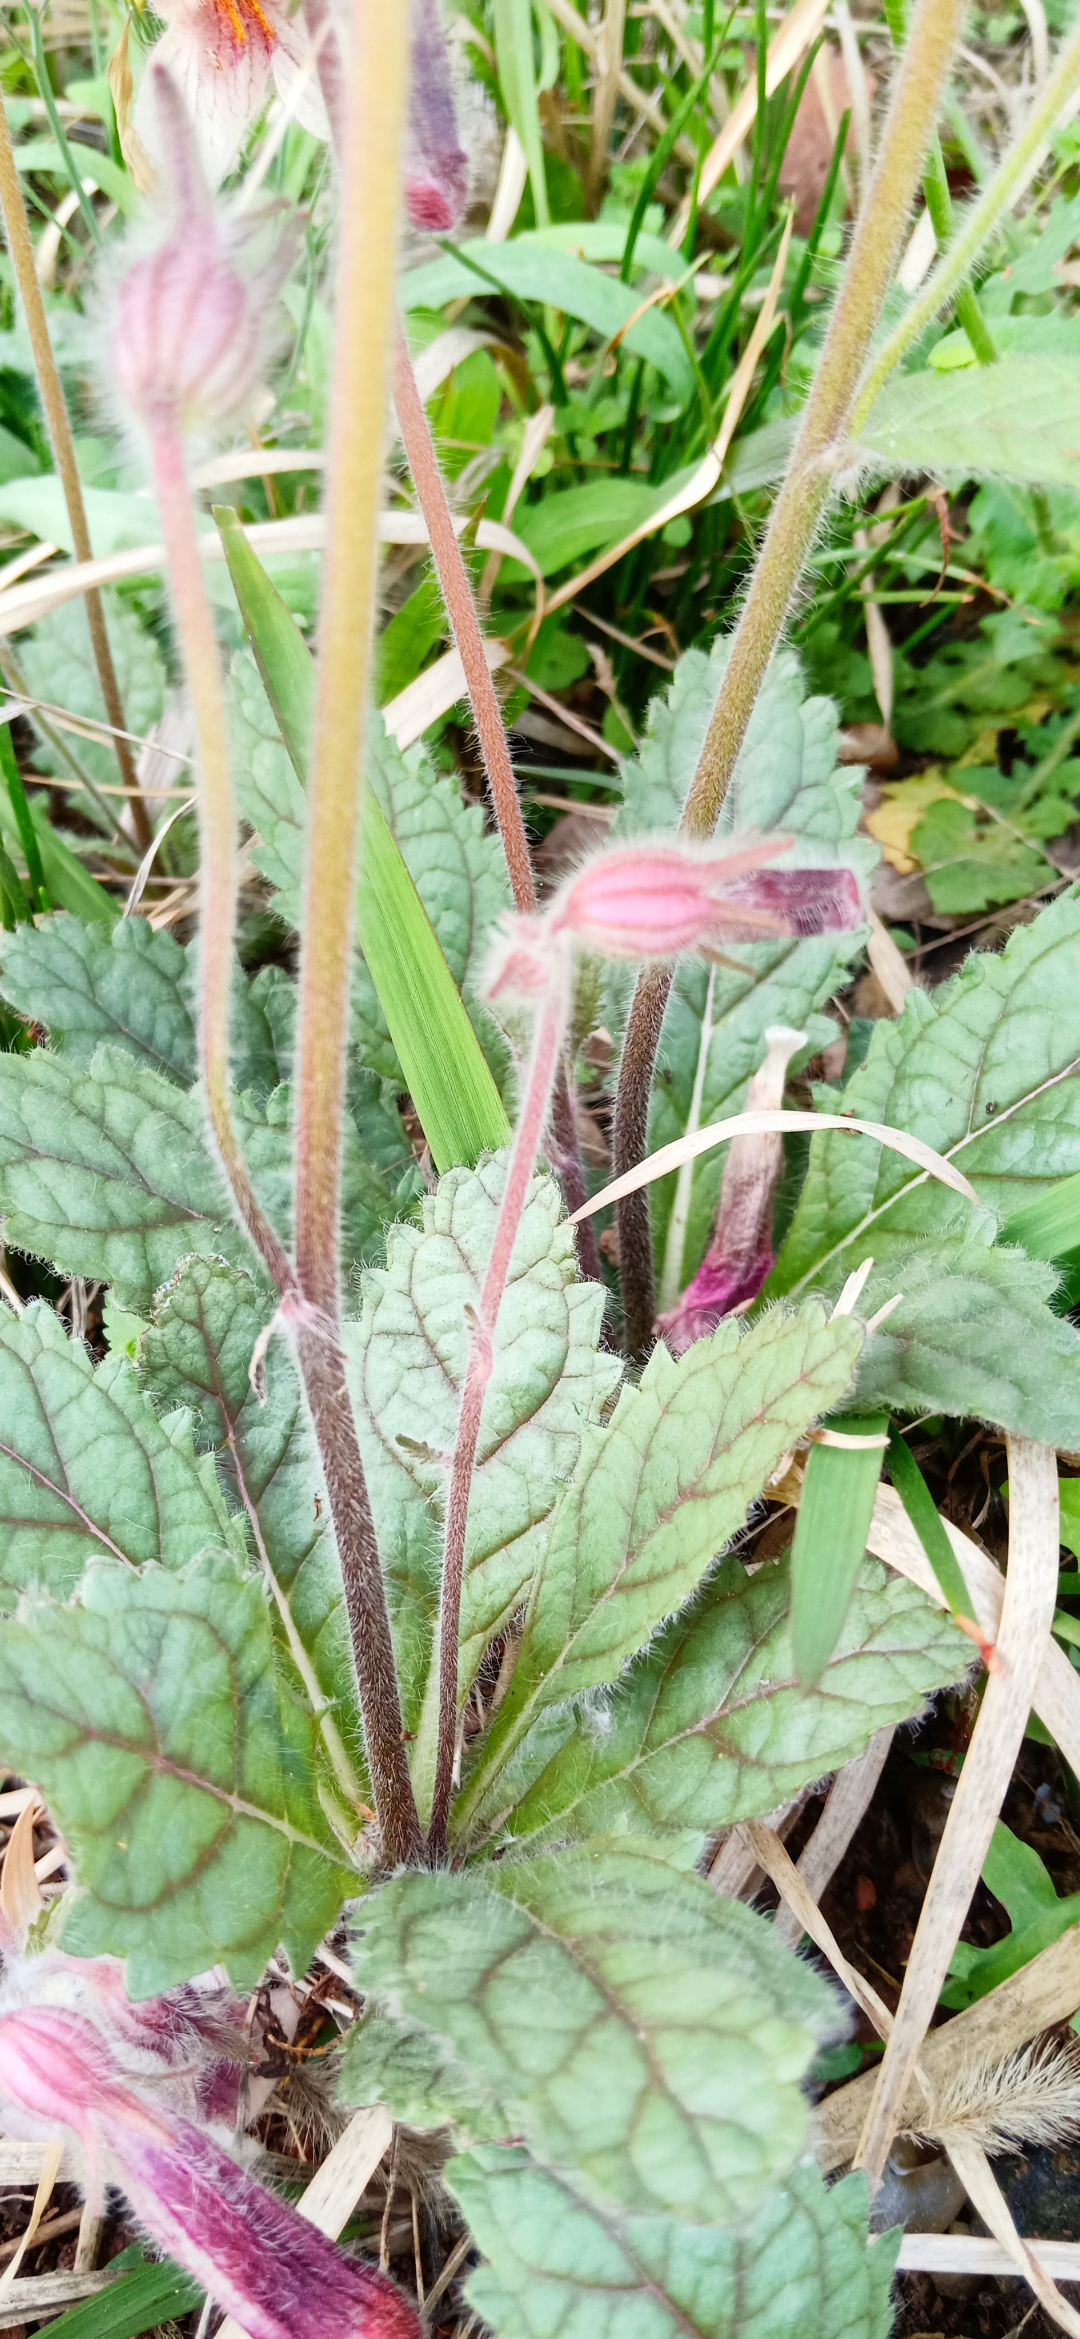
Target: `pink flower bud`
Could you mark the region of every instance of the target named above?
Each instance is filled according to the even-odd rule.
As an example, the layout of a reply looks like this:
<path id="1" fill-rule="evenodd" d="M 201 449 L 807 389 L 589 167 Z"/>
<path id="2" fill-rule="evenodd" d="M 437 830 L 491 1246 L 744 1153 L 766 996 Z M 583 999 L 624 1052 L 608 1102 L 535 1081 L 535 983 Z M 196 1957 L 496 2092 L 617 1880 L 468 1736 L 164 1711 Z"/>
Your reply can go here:
<path id="1" fill-rule="evenodd" d="M 775 1193 L 783 1167 L 782 1137 L 776 1132 L 733 1137 L 725 1166 L 718 1211 L 710 1245 L 697 1272 L 673 1309 L 658 1318 L 657 1327 L 673 1355 L 681 1355 L 697 1340 L 714 1330 L 723 1317 L 747 1307 L 759 1292 L 773 1265 L 772 1224 Z M 773 1110 L 782 1107 L 787 1069 L 793 1054 L 805 1041 L 806 1034 L 777 1025 L 766 1030 L 767 1057 L 750 1082 L 746 1100 L 746 1110 Z"/>
<path id="2" fill-rule="evenodd" d="M 154 75 L 156 114 L 165 148 L 173 215 L 171 229 L 154 249 L 129 263 L 115 294 L 111 353 L 112 373 L 119 395 L 135 419 L 151 432 L 166 421 L 186 429 L 219 425 L 243 411 L 257 385 L 268 282 L 249 284 L 240 272 L 208 192 L 179 91 L 164 66 L 150 65 L 148 73 Z"/>
<path id="3" fill-rule="evenodd" d="M 725 945 L 776 936 L 853 929 L 863 914 L 857 878 L 850 869 L 769 870 L 761 866 L 789 848 L 792 839 L 778 836 L 726 851 L 702 852 L 682 843 L 633 844 L 603 852 L 567 879 L 539 917 L 507 920 L 506 936 L 489 969 L 488 995 L 534 996 L 553 980 L 569 946 L 615 959 L 672 959 L 687 951 L 722 951 Z"/>
<path id="4" fill-rule="evenodd" d="M 448 232 L 458 225 L 465 207 L 468 177 L 467 158 L 459 144 L 449 60 L 437 0 L 412 0 L 412 46 L 409 147 L 405 178 L 406 209 L 413 225 L 430 233 Z"/>

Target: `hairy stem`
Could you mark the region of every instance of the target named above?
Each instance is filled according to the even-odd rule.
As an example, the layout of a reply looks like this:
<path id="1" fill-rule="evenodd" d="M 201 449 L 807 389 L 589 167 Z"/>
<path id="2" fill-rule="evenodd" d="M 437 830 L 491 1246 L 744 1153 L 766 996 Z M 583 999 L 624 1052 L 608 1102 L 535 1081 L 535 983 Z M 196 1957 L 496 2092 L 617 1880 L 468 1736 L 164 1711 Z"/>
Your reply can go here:
<path id="1" fill-rule="evenodd" d="M 714 830 L 762 681 L 776 646 L 831 491 L 834 455 L 846 438 L 860 374 L 897 259 L 966 9 L 966 0 L 919 0 L 892 96 L 873 178 L 853 238 L 845 275 L 791 457 L 734 638 L 728 665 L 684 809 L 680 832 L 704 840 Z M 616 1167 L 620 1173 L 642 1159 L 647 1142 L 649 1096 L 671 973 L 656 968 L 641 976 L 627 1027 L 616 1108 Z M 619 1209 L 620 1269 L 628 1344 L 636 1354 L 649 1344 L 654 1308 L 648 1203 L 642 1194 L 625 1198 Z"/>
<path id="2" fill-rule="evenodd" d="M 1003 215 L 1018 201 L 1038 167 L 1045 147 L 1056 126 L 1074 109 L 1080 87 L 1080 19 L 1059 51 L 1054 70 L 1037 102 L 1033 105 L 1022 130 L 989 184 L 964 218 L 958 234 L 878 353 L 860 383 L 849 423 L 852 436 L 856 436 L 884 382 L 909 347 L 940 311 L 953 301 Z"/>
<path id="3" fill-rule="evenodd" d="M 394 357 L 394 400 L 406 455 L 421 506 L 453 638 L 461 660 L 517 911 L 522 915 L 534 915 L 537 905 L 533 872 L 507 739 L 466 564 L 456 535 L 445 486 L 405 336 L 399 320 Z M 569 1075 L 560 1065 L 553 1104 L 556 1160 L 571 1214 L 587 1199 Z M 588 1221 L 576 1230 L 579 1266 L 586 1277 L 599 1281 L 601 1274 L 595 1231 Z"/>
<path id="4" fill-rule="evenodd" d="M 394 279 L 409 57 L 409 9 L 387 9 L 377 0 L 351 0 L 348 76 L 340 150 L 342 192 L 323 589 L 300 978 L 295 1226 L 300 1306 L 294 1322 L 297 1351 L 318 1439 L 339 1546 L 374 1796 L 387 1856 L 394 1864 L 419 1858 L 423 1844 L 406 1758 L 386 1594 L 339 1340 L 341 1149 L 362 772 L 376 614 L 377 525 L 395 320 Z"/>
<path id="5" fill-rule="evenodd" d="M 167 559 L 176 629 L 193 706 L 199 747 L 200 895 L 200 985 L 199 1052 L 212 1133 L 243 1223 L 281 1294 L 289 1292 L 295 1281 L 288 1256 L 257 1202 L 232 1120 L 229 1085 L 229 1034 L 236 900 L 236 834 L 219 651 L 195 530 L 182 436 L 175 416 L 159 421 L 152 438 L 151 457 Z"/>
<path id="6" fill-rule="evenodd" d="M 50 338 L 42 294 L 36 272 L 30 231 L 6 111 L 0 102 L 0 209 L 28 328 L 39 391 L 67 509 L 76 561 L 85 562 L 93 557 L 69 417 Z M 125 730 L 125 720 L 100 593 L 95 587 L 84 595 L 94 657 L 123 785 L 128 792 L 136 838 L 142 848 L 149 846 L 153 834 Z"/>
<path id="7" fill-rule="evenodd" d="M 528 1188 L 544 1132 L 566 1021 L 568 1002 L 565 982 L 557 982 L 539 1012 L 522 1106 L 472 1338 L 462 1396 L 446 1506 L 438 1643 L 439 1693 L 438 1743 L 428 1852 L 432 1860 L 445 1856 L 455 1763 L 458 1699 L 458 1650 L 461 1599 L 469 1505 L 484 1395 L 492 1370 L 497 1320 Z"/>

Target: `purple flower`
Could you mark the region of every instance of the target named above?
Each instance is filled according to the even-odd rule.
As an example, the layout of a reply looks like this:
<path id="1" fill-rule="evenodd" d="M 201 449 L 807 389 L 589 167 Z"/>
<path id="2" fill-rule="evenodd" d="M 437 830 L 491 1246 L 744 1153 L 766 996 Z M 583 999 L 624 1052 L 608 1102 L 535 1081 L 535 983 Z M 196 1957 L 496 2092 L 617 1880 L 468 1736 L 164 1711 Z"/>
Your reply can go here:
<path id="1" fill-rule="evenodd" d="M 657 1328 L 673 1355 L 681 1355 L 696 1341 L 716 1329 L 723 1317 L 747 1307 L 759 1292 L 773 1265 L 772 1224 L 774 1199 L 783 1164 L 782 1137 L 774 1132 L 733 1137 L 724 1170 L 719 1206 L 710 1245 L 694 1277 L 674 1307 L 657 1319 Z M 778 1025 L 766 1030 L 767 1056 L 749 1085 L 746 1110 L 773 1110 L 782 1106 L 788 1063 L 807 1035 Z M 791 872 L 795 879 L 808 873 Z"/>
<path id="2" fill-rule="evenodd" d="M 405 173 L 405 202 L 411 224 L 430 233 L 447 232 L 458 226 L 465 206 L 468 176 L 467 158 L 459 143 L 450 66 L 437 0 L 412 0 L 412 40 L 409 141 Z"/>

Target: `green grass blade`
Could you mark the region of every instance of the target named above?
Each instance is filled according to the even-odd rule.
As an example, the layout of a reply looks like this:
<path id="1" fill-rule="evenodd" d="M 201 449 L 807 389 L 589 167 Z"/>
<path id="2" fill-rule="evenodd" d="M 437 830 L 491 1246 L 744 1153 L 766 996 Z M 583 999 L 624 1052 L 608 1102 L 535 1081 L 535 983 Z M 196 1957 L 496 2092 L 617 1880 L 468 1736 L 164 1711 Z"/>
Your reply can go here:
<path id="1" fill-rule="evenodd" d="M 866 1551 L 871 1516 L 885 1449 L 880 1445 L 859 1450 L 814 1443 L 808 1456 L 792 1554 L 792 1633 L 796 1669 L 802 1686 L 808 1690 L 818 1681 L 839 1639 L 858 1572 Z M 857 1415 L 843 1414 L 832 1424 L 841 1434 L 880 1437 L 888 1428 L 888 1414 Z"/>
<path id="2" fill-rule="evenodd" d="M 204 2293 L 176 2264 L 168 2260 L 138 2267 L 118 2277 L 115 2283 L 61 2315 L 48 2327 L 57 2339 L 140 2339 L 140 2335 L 183 2316 L 201 2304 Z"/>
<path id="3" fill-rule="evenodd" d="M 437 1170 L 474 1165 L 482 1152 L 507 1145 L 511 1133 L 495 1084 L 442 950 L 393 835 L 373 791 L 365 785 L 363 796 L 358 913 L 362 946 Z M 315 671 L 311 657 L 287 607 L 262 568 L 231 508 L 214 509 L 244 622 L 281 735 L 299 777 L 306 786 L 315 707 Z"/>
<path id="4" fill-rule="evenodd" d="M 918 1536 L 951 1611 L 955 1615 L 973 1616 L 972 1604 L 959 1563 L 932 1495 L 909 1448 L 899 1433 L 893 1430 L 890 1435 L 887 1457 L 891 1481 Z"/>
<path id="5" fill-rule="evenodd" d="M 37 909 L 48 911 L 52 906 L 47 892 L 39 844 L 23 782 L 15 754 L 9 724 L 0 724 L 0 764 L 26 860 L 32 896 Z"/>
<path id="6" fill-rule="evenodd" d="M 1011 1216 L 1002 1228 L 998 1237 L 999 1243 L 1021 1245 L 1031 1256 L 1052 1261 L 1063 1257 L 1080 1247 L 1080 1172 L 1060 1181 L 1037 1199 Z"/>

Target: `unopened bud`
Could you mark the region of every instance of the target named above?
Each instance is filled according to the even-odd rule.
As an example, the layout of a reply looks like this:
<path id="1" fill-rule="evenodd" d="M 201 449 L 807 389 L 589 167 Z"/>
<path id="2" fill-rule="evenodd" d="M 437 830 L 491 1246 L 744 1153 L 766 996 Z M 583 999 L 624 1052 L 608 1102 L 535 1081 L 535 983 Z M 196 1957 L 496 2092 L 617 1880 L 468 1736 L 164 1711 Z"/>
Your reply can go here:
<path id="1" fill-rule="evenodd" d="M 248 282 L 239 269 L 207 188 L 178 89 L 163 66 L 154 65 L 156 112 L 166 153 L 166 173 L 173 213 L 170 229 L 156 248 L 133 260 L 120 280 L 115 299 L 111 357 L 114 386 L 134 418 L 151 432 L 166 420 L 186 429 L 217 426 L 242 412 L 257 385 L 266 301 L 266 286 Z"/>
<path id="2" fill-rule="evenodd" d="M 674 1308 L 658 1318 L 657 1327 L 673 1355 L 681 1355 L 697 1340 L 716 1329 L 722 1318 L 748 1306 L 759 1292 L 773 1265 L 772 1222 L 775 1195 L 784 1164 L 781 1134 L 770 1132 L 736 1136 L 730 1144 L 713 1235 L 701 1266 Z M 788 1066 L 794 1053 L 805 1043 L 806 1034 L 779 1025 L 766 1029 L 767 1057 L 749 1084 L 745 1110 L 778 1110 L 782 1105 Z"/>
<path id="3" fill-rule="evenodd" d="M 412 42 L 409 147 L 405 178 L 406 207 L 411 224 L 430 233 L 448 232 L 458 225 L 465 207 L 468 178 L 468 160 L 459 143 L 450 65 L 437 0 L 412 0 Z"/>

